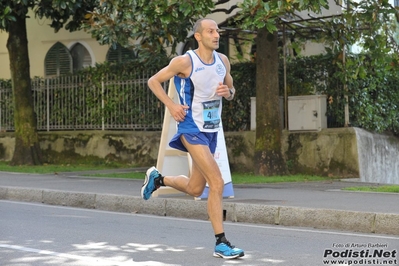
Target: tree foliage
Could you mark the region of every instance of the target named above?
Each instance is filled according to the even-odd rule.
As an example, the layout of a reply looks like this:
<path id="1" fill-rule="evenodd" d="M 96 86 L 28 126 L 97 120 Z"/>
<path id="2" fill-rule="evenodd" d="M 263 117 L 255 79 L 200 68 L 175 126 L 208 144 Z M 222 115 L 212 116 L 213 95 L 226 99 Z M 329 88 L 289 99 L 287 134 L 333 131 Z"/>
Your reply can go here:
<path id="1" fill-rule="evenodd" d="M 256 30 L 266 28 L 270 32 L 278 31 L 278 26 L 280 23 L 279 18 L 299 11 L 308 10 L 319 14 L 323 8 L 329 8 L 328 1 L 324 0 L 319 1 L 315 0 L 289 0 L 285 1 L 277 0 L 264 1 L 248 0 L 243 0 L 238 6 L 242 9 L 239 14 L 238 18 L 241 22 L 241 26 L 244 28 Z"/>
<path id="2" fill-rule="evenodd" d="M 86 15 L 87 22 L 84 28 L 102 44 L 109 44 L 114 45 L 118 43 L 124 46 L 129 46 L 142 53 L 152 56 L 166 53 L 166 48 L 171 48 L 171 54 L 175 54 L 176 46 L 181 42 L 185 41 L 194 23 L 198 18 L 203 17 L 210 13 L 214 5 L 213 0 L 191 0 L 182 2 L 177 0 L 160 0 L 152 1 L 142 0 L 132 1 L 128 0 L 112 1 L 102 0 L 94 10 Z"/>
<path id="3" fill-rule="evenodd" d="M 330 94 L 334 103 L 349 103 L 349 114 L 350 120 L 345 122 L 352 125 L 361 127 L 378 132 L 389 130 L 395 133 L 398 131 L 396 106 L 397 92 L 393 81 L 398 77 L 398 58 L 399 47 L 395 36 L 398 32 L 397 25 L 399 18 L 399 9 L 394 8 L 387 0 L 366 0 L 355 2 L 348 2 L 342 15 L 324 22 L 319 26 L 323 26 L 324 32 L 318 36 L 320 40 L 329 44 L 327 51 L 332 58 L 330 64 L 336 68 L 335 72 L 329 74 L 331 78 L 342 86 L 335 86 L 335 91 L 330 90 Z"/>
<path id="4" fill-rule="evenodd" d="M 10 23 L 15 22 L 17 17 L 24 18 L 28 18 L 28 11 L 32 10 L 35 17 L 40 18 L 46 18 L 50 20 L 49 26 L 53 28 L 57 31 L 64 27 L 68 30 L 73 31 L 80 29 L 81 26 L 84 21 L 84 16 L 97 5 L 96 0 L 79 0 L 71 1 L 59 0 L 55 1 L 49 0 L 0 0 L 0 7 L 0 29 L 8 31 Z"/>

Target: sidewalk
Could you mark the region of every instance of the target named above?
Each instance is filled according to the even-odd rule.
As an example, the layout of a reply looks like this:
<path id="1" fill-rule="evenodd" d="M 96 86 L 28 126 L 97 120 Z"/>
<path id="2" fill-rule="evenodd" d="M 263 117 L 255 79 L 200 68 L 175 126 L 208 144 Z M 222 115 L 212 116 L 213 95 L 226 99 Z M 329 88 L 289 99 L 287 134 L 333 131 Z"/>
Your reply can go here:
<path id="1" fill-rule="evenodd" d="M 344 187 L 367 185 L 371 184 L 361 183 L 354 179 L 331 182 L 284 183 L 255 185 L 234 185 L 234 198 L 224 199 L 224 208 L 226 212 L 226 220 L 237 222 L 272 224 L 287 226 L 309 227 L 336 230 L 371 233 L 399 235 L 399 194 L 391 193 L 369 193 L 340 191 Z M 140 191 L 143 180 L 135 180 L 85 177 L 80 173 L 38 174 L 27 174 L 0 172 L 0 199 L 7 200 L 35 202 L 41 202 L 46 204 L 68 206 L 122 212 L 138 213 L 207 220 L 206 205 L 206 200 L 196 200 L 192 197 L 181 193 L 169 194 L 162 194 L 147 201 L 141 200 Z M 124 169 L 120 171 L 143 171 L 146 169 Z"/>

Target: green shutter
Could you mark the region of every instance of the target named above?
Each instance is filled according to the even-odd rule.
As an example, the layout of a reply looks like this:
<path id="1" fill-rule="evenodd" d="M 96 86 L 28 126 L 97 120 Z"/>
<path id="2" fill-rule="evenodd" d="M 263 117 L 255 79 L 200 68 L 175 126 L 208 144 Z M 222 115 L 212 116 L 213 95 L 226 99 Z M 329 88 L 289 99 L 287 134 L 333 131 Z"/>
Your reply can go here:
<path id="1" fill-rule="evenodd" d="M 86 67 L 91 66 L 92 62 L 92 59 L 90 54 L 86 47 L 84 46 L 80 43 L 77 43 L 72 47 L 70 52 L 73 60 L 73 72 L 78 71 Z"/>
<path id="2" fill-rule="evenodd" d="M 55 76 L 64 75 L 72 72 L 72 58 L 69 51 L 64 45 L 59 42 L 58 42 L 52 46 L 46 55 L 45 60 L 45 76 Z"/>
<path id="3" fill-rule="evenodd" d="M 135 53 L 131 50 L 121 46 L 118 43 L 115 48 L 112 46 L 108 49 L 106 60 L 109 62 L 122 63 L 136 58 L 136 57 Z"/>

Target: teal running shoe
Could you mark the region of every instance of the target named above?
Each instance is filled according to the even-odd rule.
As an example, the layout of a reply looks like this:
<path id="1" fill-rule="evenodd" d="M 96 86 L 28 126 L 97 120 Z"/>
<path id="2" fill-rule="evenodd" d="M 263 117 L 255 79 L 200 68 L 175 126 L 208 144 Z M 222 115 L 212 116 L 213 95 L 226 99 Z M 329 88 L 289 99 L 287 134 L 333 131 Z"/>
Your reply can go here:
<path id="1" fill-rule="evenodd" d="M 146 173 L 144 183 L 141 190 L 141 196 L 144 200 L 148 200 L 151 196 L 153 192 L 157 190 L 160 187 L 155 184 L 155 179 L 161 176 L 161 175 L 157 169 L 153 166 L 154 167 L 149 168 Z"/>
<path id="2" fill-rule="evenodd" d="M 233 259 L 244 256 L 244 251 L 241 249 L 237 248 L 230 244 L 230 242 L 226 241 L 228 242 L 223 242 L 215 246 L 215 250 L 213 254 L 214 257 L 222 258 L 227 259 Z"/>

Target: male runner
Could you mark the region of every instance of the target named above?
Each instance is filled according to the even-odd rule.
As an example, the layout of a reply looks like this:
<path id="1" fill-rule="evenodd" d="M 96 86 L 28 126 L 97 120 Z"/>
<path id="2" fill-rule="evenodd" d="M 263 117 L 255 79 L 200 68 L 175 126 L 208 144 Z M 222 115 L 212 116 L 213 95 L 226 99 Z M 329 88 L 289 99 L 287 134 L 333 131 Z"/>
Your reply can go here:
<path id="1" fill-rule="evenodd" d="M 219 46 L 219 31 L 217 23 L 210 19 L 199 19 L 194 26 L 194 36 L 199 45 L 198 49 L 189 51 L 185 54 L 174 58 L 169 64 L 148 80 L 148 86 L 157 97 L 165 104 L 172 116 L 178 123 L 177 133 L 168 144 L 172 147 L 190 153 L 192 160 L 192 166 L 190 178 L 182 175 L 178 176 L 162 176 L 154 166 L 148 169 L 141 192 L 143 199 L 148 200 L 154 191 L 161 186 L 169 186 L 188 194 L 197 197 L 201 195 L 207 182 L 209 186 L 207 209 L 216 239 L 216 244 L 213 256 L 227 259 L 231 259 L 244 256 L 244 251 L 231 245 L 225 236 L 223 225 L 223 197 L 224 181 L 220 170 L 213 156 L 217 145 L 217 135 L 220 128 L 222 105 L 222 97 L 231 101 L 234 97 L 235 91 L 232 77 L 230 73 L 230 62 L 226 56 L 215 51 Z M 173 102 L 164 90 L 161 84 L 171 79 L 174 76 L 174 82 L 179 96 L 180 104 Z"/>

